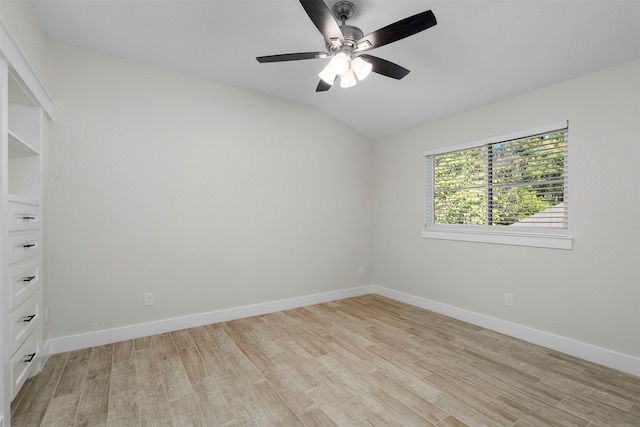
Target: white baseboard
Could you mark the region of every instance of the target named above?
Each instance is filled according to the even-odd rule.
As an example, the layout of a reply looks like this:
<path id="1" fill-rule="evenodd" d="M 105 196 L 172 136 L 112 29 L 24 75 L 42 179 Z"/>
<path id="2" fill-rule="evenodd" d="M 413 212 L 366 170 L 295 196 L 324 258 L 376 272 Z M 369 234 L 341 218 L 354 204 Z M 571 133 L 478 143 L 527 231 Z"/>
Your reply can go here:
<path id="1" fill-rule="evenodd" d="M 220 310 L 117 328 L 51 339 L 46 344 L 46 354 L 53 354 L 96 346 L 168 332 L 188 328 L 291 309 L 373 293 L 441 314 L 532 343 L 634 375 L 640 376 L 640 358 L 620 353 L 503 320 L 391 289 L 375 285 L 368 285 L 348 289 Z"/>
<path id="2" fill-rule="evenodd" d="M 491 330 L 557 351 L 640 377 L 640 358 L 624 354 L 553 334 L 513 323 L 431 300 L 372 284 L 373 293 L 457 319 Z"/>
<path id="3" fill-rule="evenodd" d="M 188 328 L 270 313 L 338 300 L 372 293 L 372 285 L 364 286 L 275 301 L 232 308 L 139 324 L 63 337 L 50 339 L 47 343 L 49 354 L 54 354 L 118 342 Z"/>

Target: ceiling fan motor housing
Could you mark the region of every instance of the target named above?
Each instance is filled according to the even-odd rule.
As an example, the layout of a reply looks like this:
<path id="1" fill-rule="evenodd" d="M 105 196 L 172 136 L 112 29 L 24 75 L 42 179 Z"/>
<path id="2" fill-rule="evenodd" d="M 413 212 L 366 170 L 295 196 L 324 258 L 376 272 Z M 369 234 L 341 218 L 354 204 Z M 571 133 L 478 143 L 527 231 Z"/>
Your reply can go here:
<path id="1" fill-rule="evenodd" d="M 343 35 L 345 41 L 345 45 L 341 46 L 333 44 L 328 44 L 327 46 L 329 51 L 334 54 L 340 51 L 346 51 L 345 53 L 352 55 L 353 50 L 355 50 L 357 46 L 357 41 L 363 37 L 363 32 L 355 26 L 345 25 L 345 21 L 351 18 L 355 12 L 355 7 L 353 3 L 349 1 L 340 1 L 335 3 L 332 9 L 332 12 L 336 19 L 341 22 L 340 29 Z"/>
<path id="2" fill-rule="evenodd" d="M 330 52 L 334 53 L 344 49 L 346 49 L 351 51 L 357 48 L 357 41 L 363 37 L 363 32 L 358 28 L 354 26 L 346 25 L 340 26 L 345 42 L 344 46 L 335 45 L 331 43 L 327 43 L 327 47 Z"/>
<path id="3" fill-rule="evenodd" d="M 363 33 L 358 27 L 348 25 L 340 26 L 346 43 L 355 46 L 357 41 L 363 37 Z"/>

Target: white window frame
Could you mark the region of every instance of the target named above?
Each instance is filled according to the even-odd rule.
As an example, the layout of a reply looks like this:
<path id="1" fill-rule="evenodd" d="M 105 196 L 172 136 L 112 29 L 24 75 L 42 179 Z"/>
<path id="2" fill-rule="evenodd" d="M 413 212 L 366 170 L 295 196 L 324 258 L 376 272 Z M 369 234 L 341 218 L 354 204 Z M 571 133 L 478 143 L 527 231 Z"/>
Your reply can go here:
<path id="1" fill-rule="evenodd" d="M 439 239 L 486 243 L 547 248 L 571 250 L 573 246 L 573 238 L 569 235 L 569 228 L 549 229 L 551 228 L 538 229 L 531 227 L 505 227 L 470 225 L 452 224 L 433 224 L 433 175 L 429 176 L 429 172 L 433 173 L 432 168 L 426 167 L 426 192 L 425 227 L 421 233 L 421 237 L 429 239 Z M 516 139 L 521 139 L 541 134 L 567 129 L 568 121 L 561 122 L 522 131 L 487 138 L 453 146 L 444 147 L 424 152 L 425 161 L 431 161 L 431 156 L 483 146 L 489 144 L 504 142 Z M 568 185 L 568 162 L 565 162 L 565 200 L 568 215 L 569 204 L 567 191 Z"/>

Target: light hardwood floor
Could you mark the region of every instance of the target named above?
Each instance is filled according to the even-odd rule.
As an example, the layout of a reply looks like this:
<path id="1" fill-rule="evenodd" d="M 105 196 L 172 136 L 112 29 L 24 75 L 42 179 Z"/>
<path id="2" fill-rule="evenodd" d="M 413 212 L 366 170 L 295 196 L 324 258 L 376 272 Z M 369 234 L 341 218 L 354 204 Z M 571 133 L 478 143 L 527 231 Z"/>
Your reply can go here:
<path id="1" fill-rule="evenodd" d="M 13 427 L 40 426 L 334 426 L 436 425 L 441 427 L 474 426 L 640 426 L 640 378 L 635 377 L 379 296 L 371 295 L 195 328 L 51 356 L 41 373 L 28 381 L 12 404 Z"/>

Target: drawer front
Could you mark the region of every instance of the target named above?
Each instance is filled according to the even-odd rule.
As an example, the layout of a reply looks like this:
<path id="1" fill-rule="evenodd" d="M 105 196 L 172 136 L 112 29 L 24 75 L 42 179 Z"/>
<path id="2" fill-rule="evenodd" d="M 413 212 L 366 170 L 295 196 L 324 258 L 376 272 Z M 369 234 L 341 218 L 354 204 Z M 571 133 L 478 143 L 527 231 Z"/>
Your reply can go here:
<path id="1" fill-rule="evenodd" d="M 39 326 L 41 317 L 40 297 L 40 293 L 37 292 L 15 310 L 11 313 L 11 335 L 12 351 L 19 347 L 30 333 Z"/>
<path id="2" fill-rule="evenodd" d="M 36 290 L 40 282 L 40 278 L 39 274 L 40 270 L 39 265 L 39 258 L 37 257 L 15 266 L 10 269 L 10 309 L 12 310 L 19 306 L 23 302 Z"/>
<path id="3" fill-rule="evenodd" d="M 9 238 L 10 248 L 10 256 L 9 263 L 15 263 L 34 255 L 38 254 L 40 249 L 39 232 L 35 231 L 34 232 L 16 235 L 14 235 Z"/>
<path id="4" fill-rule="evenodd" d="M 36 229 L 40 227 L 40 208 L 38 205 L 11 201 L 9 204 L 9 231 L 16 231 L 32 229 Z"/>
<path id="5" fill-rule="evenodd" d="M 10 397 L 12 401 L 28 377 L 34 374 L 39 360 L 41 356 L 40 352 L 41 348 L 41 328 L 38 328 L 25 342 L 12 357 L 10 361 L 10 377 L 11 385 Z"/>

